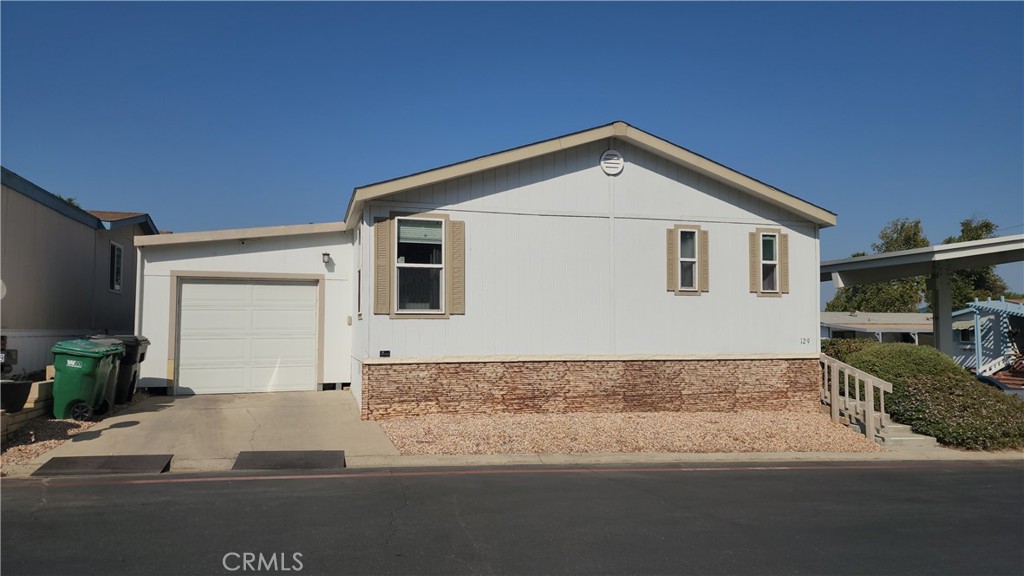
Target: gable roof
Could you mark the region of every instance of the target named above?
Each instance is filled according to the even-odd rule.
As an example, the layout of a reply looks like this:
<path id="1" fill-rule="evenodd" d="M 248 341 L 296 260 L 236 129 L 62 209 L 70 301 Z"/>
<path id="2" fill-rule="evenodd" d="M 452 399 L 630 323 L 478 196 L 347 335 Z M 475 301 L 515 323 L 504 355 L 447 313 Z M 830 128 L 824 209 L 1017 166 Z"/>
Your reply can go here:
<path id="1" fill-rule="evenodd" d="M 677 145 L 619 121 L 613 123 L 512 149 L 483 156 L 430 170 L 355 188 L 350 198 L 344 222 L 347 230 L 354 225 L 353 217 L 360 213 L 364 202 L 398 193 L 410 189 L 429 185 L 570 148 L 613 137 L 630 143 L 647 151 L 676 162 L 690 169 L 722 182 L 762 200 L 796 214 L 823 227 L 835 226 L 836 214 Z"/>
<path id="2" fill-rule="evenodd" d="M 8 169 L 0 166 L 0 177 L 3 185 L 71 219 L 97 230 L 114 228 L 122 226 L 138 224 L 142 227 L 145 234 L 158 234 L 159 230 L 148 214 L 143 213 L 88 211 L 74 205 Z"/>

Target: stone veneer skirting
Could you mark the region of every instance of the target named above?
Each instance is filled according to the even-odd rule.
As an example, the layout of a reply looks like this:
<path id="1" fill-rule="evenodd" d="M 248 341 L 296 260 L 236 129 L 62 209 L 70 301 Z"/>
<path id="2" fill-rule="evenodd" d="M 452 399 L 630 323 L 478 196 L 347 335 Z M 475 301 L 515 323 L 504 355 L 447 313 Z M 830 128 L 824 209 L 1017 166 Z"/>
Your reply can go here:
<path id="1" fill-rule="evenodd" d="M 819 359 L 643 360 L 595 360 L 476 362 L 368 363 L 362 365 L 362 419 L 380 419 L 436 414 L 612 412 L 783 410 L 813 411 L 819 404 L 820 372 Z"/>

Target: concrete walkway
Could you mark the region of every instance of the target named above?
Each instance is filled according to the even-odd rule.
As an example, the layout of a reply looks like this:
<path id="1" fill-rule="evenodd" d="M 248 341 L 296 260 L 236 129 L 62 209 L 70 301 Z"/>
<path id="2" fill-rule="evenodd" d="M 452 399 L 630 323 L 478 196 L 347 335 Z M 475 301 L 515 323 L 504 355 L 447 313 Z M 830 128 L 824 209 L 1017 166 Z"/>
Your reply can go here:
<path id="1" fill-rule="evenodd" d="M 33 461 L 33 469 L 56 456 L 136 455 L 141 454 L 173 454 L 172 471 L 205 471 L 230 470 L 239 451 L 266 450 L 345 450 L 347 456 L 398 457 L 398 451 L 376 422 L 360 420 L 354 397 L 346 391 L 333 391 L 163 397 L 153 397 L 116 416 L 107 419 Z"/>

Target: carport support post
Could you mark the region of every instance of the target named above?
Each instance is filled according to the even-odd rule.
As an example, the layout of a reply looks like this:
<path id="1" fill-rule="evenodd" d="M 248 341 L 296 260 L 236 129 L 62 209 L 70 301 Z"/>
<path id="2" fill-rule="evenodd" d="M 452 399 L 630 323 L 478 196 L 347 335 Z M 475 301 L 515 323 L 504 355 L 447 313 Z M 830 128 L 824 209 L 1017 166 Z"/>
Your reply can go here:
<path id="1" fill-rule="evenodd" d="M 933 269 L 933 273 L 927 282 L 927 288 L 931 291 L 932 301 L 933 330 L 936 348 L 948 355 L 953 355 L 952 311 L 950 273 L 947 266 L 936 262 Z"/>
<path id="2" fill-rule="evenodd" d="M 983 358 L 982 349 L 982 339 L 980 319 L 980 311 L 976 308 L 974 308 L 974 325 L 975 365 L 975 374 L 981 376 Z M 976 298 L 974 302 L 978 302 Z"/>

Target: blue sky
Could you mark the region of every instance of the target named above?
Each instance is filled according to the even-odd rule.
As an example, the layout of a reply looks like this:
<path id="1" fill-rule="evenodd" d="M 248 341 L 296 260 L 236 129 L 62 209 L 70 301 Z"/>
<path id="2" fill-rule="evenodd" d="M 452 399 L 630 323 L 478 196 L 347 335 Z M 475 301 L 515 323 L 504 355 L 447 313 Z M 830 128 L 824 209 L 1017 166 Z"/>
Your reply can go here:
<path id="1" fill-rule="evenodd" d="M 920 218 L 933 244 L 958 232 L 958 222 L 968 216 L 990 218 L 1007 234 L 1024 233 L 1024 3 L 670 3 L 364 4 L 354 3 L 1 3 L 0 152 L 3 165 L 57 194 L 76 197 L 86 208 L 150 212 L 160 228 L 184 231 L 341 220 L 352 188 L 618 120 L 630 123 L 838 213 L 839 225 L 822 233 L 822 257 L 829 260 L 867 249 L 887 221 L 899 217 Z M 1024 290 L 1024 264 L 999 267 L 1012 289 Z"/>

